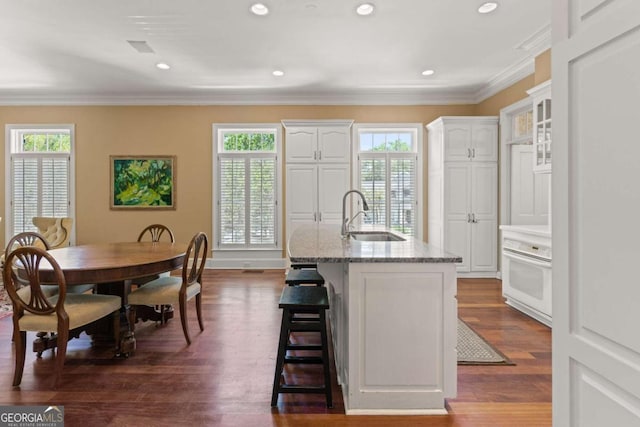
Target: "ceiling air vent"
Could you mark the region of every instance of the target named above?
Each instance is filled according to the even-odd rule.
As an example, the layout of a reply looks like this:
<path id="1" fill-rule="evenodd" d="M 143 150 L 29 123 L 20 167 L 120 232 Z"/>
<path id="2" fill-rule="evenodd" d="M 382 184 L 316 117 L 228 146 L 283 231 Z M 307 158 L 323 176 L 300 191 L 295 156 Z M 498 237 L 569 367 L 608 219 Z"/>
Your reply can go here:
<path id="1" fill-rule="evenodd" d="M 140 53 L 154 53 L 154 50 L 148 45 L 146 41 L 139 41 L 127 40 L 127 41 L 134 49 Z"/>

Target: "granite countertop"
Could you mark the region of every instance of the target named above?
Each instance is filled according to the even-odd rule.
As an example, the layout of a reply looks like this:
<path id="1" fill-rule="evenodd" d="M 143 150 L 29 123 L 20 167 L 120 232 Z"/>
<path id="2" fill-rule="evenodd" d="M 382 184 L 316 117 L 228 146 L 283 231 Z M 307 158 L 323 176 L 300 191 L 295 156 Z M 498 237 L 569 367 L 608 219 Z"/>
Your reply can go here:
<path id="1" fill-rule="evenodd" d="M 293 231 L 288 243 L 288 253 L 291 261 L 298 263 L 334 262 L 367 263 L 450 263 L 461 262 L 462 258 L 444 251 L 440 248 L 394 231 L 382 228 L 364 230 L 369 232 L 382 231 L 387 231 L 403 237 L 406 241 L 360 241 L 352 238 L 346 239 L 341 238 L 339 225 L 309 225 L 307 226 L 300 226 Z"/>

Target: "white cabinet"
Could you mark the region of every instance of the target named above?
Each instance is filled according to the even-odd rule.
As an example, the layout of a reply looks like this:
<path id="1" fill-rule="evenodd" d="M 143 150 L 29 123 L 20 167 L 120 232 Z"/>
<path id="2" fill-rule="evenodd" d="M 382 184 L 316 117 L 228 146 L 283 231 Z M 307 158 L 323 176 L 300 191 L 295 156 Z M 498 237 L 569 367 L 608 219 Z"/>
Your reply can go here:
<path id="1" fill-rule="evenodd" d="M 319 222 L 340 224 L 342 195 L 349 189 L 349 164 L 332 164 L 320 165 L 304 164 L 288 164 L 286 168 L 287 178 L 286 203 L 287 209 L 288 233 L 299 224 L 307 224 Z"/>
<path id="2" fill-rule="evenodd" d="M 350 128 L 353 121 L 308 121 L 286 120 L 282 122 L 286 126 L 285 138 L 286 164 L 286 221 L 287 237 L 300 224 L 327 223 L 341 224 L 342 196 L 350 187 Z"/>
<path id="3" fill-rule="evenodd" d="M 551 172 L 552 166 L 552 138 L 551 115 L 551 81 L 547 81 L 527 91 L 531 98 L 533 103 L 533 145 L 534 149 L 533 166 L 534 173 L 547 173 Z"/>
<path id="4" fill-rule="evenodd" d="M 298 122 L 291 126 L 286 125 L 286 159 L 287 163 L 293 162 L 300 163 L 314 163 L 318 162 L 327 163 L 348 163 L 350 158 L 350 123 L 346 126 L 327 126 L 323 127 L 313 126 L 301 126 Z M 291 123 L 290 120 L 285 123 Z"/>
<path id="5" fill-rule="evenodd" d="M 463 258 L 463 262 L 457 265 L 458 272 L 478 277 L 485 276 L 495 276 L 497 269 L 498 248 L 497 223 L 498 213 L 497 130 L 497 117 L 469 117 L 455 118 L 443 117 L 427 125 L 429 149 L 429 207 L 428 212 L 429 242 Z M 466 145 L 466 149 L 461 149 L 463 139 Z"/>
<path id="6" fill-rule="evenodd" d="M 444 150 L 445 161 L 467 161 L 471 160 L 480 161 L 498 161 L 497 136 L 497 127 L 494 122 L 480 121 L 469 121 L 467 117 L 441 117 L 435 122 L 440 121 L 442 125 L 442 138 L 447 142 L 444 146 Z"/>

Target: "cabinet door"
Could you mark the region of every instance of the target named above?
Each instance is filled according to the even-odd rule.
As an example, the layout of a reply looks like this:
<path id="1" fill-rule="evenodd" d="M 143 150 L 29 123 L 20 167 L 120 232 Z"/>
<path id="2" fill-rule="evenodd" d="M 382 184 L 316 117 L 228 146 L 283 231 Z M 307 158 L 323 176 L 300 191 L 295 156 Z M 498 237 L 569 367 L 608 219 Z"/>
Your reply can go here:
<path id="1" fill-rule="evenodd" d="M 348 164 L 323 164 L 318 166 L 318 184 L 319 220 L 324 223 L 337 224 L 341 224 L 342 218 L 342 198 L 345 193 L 350 187 L 350 176 Z"/>
<path id="2" fill-rule="evenodd" d="M 470 161 L 471 137 L 471 127 L 469 124 L 459 123 L 447 123 L 444 127 L 443 135 L 444 139 L 445 161 Z"/>
<path id="3" fill-rule="evenodd" d="M 493 124 L 473 124 L 471 133 L 472 137 L 471 145 L 472 153 L 472 159 L 475 161 L 498 161 L 497 125 Z"/>
<path id="4" fill-rule="evenodd" d="M 497 175 L 497 165 L 493 163 L 473 163 L 471 170 L 471 208 L 472 216 L 470 257 L 471 261 L 471 271 L 497 271 L 497 210 L 498 206 Z"/>
<path id="5" fill-rule="evenodd" d="M 480 272 L 484 271 L 493 272 L 497 271 L 497 221 L 493 220 L 477 219 L 476 217 L 476 222 L 472 224 L 471 231 L 471 238 L 470 259 L 471 261 L 470 270 L 476 272 Z"/>
<path id="6" fill-rule="evenodd" d="M 286 129 L 286 138 L 285 142 L 286 160 L 287 162 L 315 162 L 317 157 L 317 138 L 318 136 L 316 127 L 292 127 Z"/>
<path id="7" fill-rule="evenodd" d="M 470 221 L 471 173 L 471 163 L 447 163 L 445 167 L 444 202 L 445 219 L 444 240 L 444 250 L 463 257 L 463 262 L 458 264 L 457 269 L 460 272 L 468 272 L 470 268 L 470 229 L 471 225 Z"/>
<path id="8" fill-rule="evenodd" d="M 318 128 L 318 160 L 322 162 L 341 162 L 348 163 L 350 156 L 350 132 L 349 128 L 339 127 L 329 127 L 325 128 Z"/>
<path id="9" fill-rule="evenodd" d="M 549 200 L 550 174 L 533 173 L 533 149 L 531 145 L 512 145 L 510 159 L 511 170 L 510 193 L 510 211 L 511 225 L 544 225 L 549 223 Z"/>
<path id="10" fill-rule="evenodd" d="M 313 165 L 297 164 L 295 165 L 287 165 L 286 171 L 287 189 L 286 187 L 287 235 L 288 237 L 296 226 L 302 224 L 313 224 L 317 219 L 317 166 Z"/>

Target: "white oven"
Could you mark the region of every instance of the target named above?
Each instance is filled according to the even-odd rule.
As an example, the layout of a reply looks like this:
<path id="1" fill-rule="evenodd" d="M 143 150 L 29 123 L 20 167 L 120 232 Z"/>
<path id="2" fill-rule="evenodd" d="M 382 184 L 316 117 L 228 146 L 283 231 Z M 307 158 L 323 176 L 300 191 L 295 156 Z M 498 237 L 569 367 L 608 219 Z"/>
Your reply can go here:
<path id="1" fill-rule="evenodd" d="M 506 299 L 506 303 L 532 317 L 546 325 L 551 327 L 552 319 L 552 260 L 550 236 L 523 233 L 522 230 L 514 230 L 515 226 L 508 230 L 503 225 L 502 272 L 502 280 L 503 294 Z"/>

